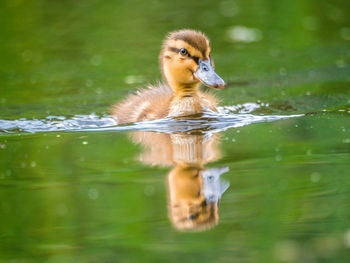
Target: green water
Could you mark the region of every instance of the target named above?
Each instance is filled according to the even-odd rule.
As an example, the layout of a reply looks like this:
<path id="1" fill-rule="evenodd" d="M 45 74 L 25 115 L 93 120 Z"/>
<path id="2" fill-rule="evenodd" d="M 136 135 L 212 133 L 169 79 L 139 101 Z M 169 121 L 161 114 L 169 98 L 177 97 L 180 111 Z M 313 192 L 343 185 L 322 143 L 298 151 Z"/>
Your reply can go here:
<path id="1" fill-rule="evenodd" d="M 147 151 L 142 143 L 135 143 L 128 132 L 88 132 L 0 133 L 0 262 L 338 262 L 348 262 L 350 257 L 350 32 L 350 1 L 199 1 L 33 1 L 7 0 L 0 3 L 0 120 L 41 119 L 50 115 L 70 117 L 79 114 L 106 115 L 110 106 L 138 87 L 160 80 L 158 53 L 165 34 L 173 29 L 190 28 L 201 30 L 210 37 L 217 72 L 230 84 L 225 90 L 215 92 L 222 104 L 229 106 L 250 103 L 260 105 L 252 114 L 279 115 L 303 114 L 307 116 L 271 122 L 257 123 L 220 132 L 217 139 L 220 157 L 204 163 L 206 168 L 230 168 L 221 177 L 231 184 L 218 203 L 218 224 L 205 231 L 179 231 L 170 219 L 169 188 L 167 181 L 172 165 L 149 165 L 138 157 Z M 242 26 L 251 36 L 240 42 L 236 26 Z M 163 144 L 155 138 L 154 145 Z"/>

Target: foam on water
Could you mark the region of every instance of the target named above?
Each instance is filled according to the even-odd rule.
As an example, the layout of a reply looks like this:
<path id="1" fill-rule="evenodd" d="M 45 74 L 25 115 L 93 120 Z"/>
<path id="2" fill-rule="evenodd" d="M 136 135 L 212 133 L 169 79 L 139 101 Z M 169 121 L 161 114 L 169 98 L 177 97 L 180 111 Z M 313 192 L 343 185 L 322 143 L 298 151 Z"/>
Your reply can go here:
<path id="1" fill-rule="evenodd" d="M 89 115 L 76 115 L 69 119 L 63 116 L 49 116 L 44 119 L 33 119 L 35 120 L 22 119 L 10 121 L 11 120 L 0 120 L 0 133 L 14 133 L 27 132 L 32 133 L 39 132 L 62 131 L 77 130 L 81 129 L 98 128 L 109 127 L 117 125 L 116 120 L 110 117 L 106 116 L 101 117 L 97 115 L 93 113 Z"/>
<path id="2" fill-rule="evenodd" d="M 26 119 L 12 120 L 0 120 L 0 135 L 4 135 L 10 133 L 29 133 L 46 132 L 69 131 L 122 131 L 133 130 L 152 131 L 169 133 L 178 132 L 210 132 L 210 133 L 222 131 L 227 129 L 240 127 L 254 123 L 273 121 L 302 116 L 303 115 L 255 115 L 249 113 L 260 107 L 266 105 L 251 103 L 247 103 L 241 105 L 220 107 L 217 112 L 207 112 L 186 117 L 187 118 L 166 118 L 146 121 L 123 125 L 118 126 L 116 120 L 110 116 L 99 116 L 93 113 L 89 115 L 77 115 L 68 119 L 63 116 L 49 116 L 44 119 L 38 119 L 30 120 Z"/>

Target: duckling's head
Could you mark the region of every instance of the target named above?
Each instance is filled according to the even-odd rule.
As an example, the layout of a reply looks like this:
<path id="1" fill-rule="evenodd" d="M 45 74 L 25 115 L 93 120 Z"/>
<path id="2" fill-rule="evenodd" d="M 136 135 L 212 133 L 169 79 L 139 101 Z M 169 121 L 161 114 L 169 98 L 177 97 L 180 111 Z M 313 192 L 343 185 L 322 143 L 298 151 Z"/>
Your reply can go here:
<path id="1" fill-rule="evenodd" d="M 220 89 L 223 89 L 226 85 L 224 81 L 214 70 L 214 65 L 211 56 L 211 52 L 210 43 L 207 37 L 202 33 L 192 30 L 181 30 L 179 31 L 171 32 L 167 37 L 163 43 L 163 48 L 160 55 L 160 59 L 163 76 L 171 88 L 176 91 L 186 89 L 197 88 L 200 82 L 209 87 Z"/>

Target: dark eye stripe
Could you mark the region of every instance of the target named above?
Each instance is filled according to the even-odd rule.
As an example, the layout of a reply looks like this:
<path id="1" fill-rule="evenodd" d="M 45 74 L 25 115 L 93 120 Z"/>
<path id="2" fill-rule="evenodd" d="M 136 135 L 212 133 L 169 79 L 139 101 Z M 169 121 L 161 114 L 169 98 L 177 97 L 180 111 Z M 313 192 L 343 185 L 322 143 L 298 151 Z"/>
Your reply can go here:
<path id="1" fill-rule="evenodd" d="M 187 56 L 192 59 L 198 64 L 199 64 L 199 58 L 195 56 L 191 56 L 188 52 Z M 180 50 L 182 50 L 174 47 L 170 47 L 167 49 L 170 49 L 168 50 L 176 53 L 180 53 Z"/>

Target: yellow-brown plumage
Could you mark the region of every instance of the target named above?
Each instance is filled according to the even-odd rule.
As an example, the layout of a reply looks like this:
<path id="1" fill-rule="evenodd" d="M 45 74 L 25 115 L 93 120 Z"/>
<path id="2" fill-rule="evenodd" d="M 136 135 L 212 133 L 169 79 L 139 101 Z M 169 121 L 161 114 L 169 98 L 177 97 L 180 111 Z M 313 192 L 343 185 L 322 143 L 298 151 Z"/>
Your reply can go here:
<path id="1" fill-rule="evenodd" d="M 139 90 L 136 94 L 131 95 L 124 100 L 114 105 L 111 114 L 117 118 L 119 124 L 162 118 L 167 116 L 172 117 L 184 116 L 199 113 L 208 110 L 216 111 L 217 104 L 217 100 L 213 95 L 199 91 L 200 81 L 209 87 L 222 88 L 226 85 L 221 78 L 217 76 L 213 69 L 213 64 L 210 55 L 211 51 L 209 41 L 205 35 L 199 32 L 192 30 L 181 30 L 170 33 L 163 43 L 162 50 L 160 54 L 160 61 L 164 82 L 154 86 Z M 208 73 L 213 74 L 206 79 Z"/>

